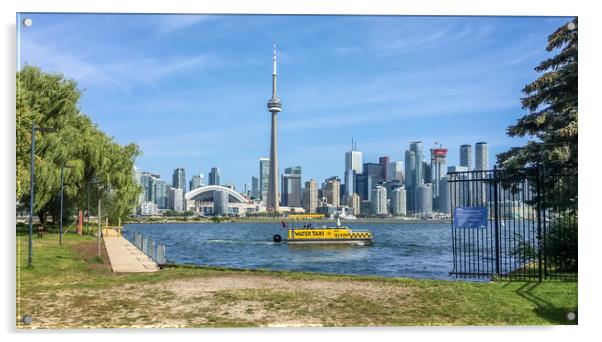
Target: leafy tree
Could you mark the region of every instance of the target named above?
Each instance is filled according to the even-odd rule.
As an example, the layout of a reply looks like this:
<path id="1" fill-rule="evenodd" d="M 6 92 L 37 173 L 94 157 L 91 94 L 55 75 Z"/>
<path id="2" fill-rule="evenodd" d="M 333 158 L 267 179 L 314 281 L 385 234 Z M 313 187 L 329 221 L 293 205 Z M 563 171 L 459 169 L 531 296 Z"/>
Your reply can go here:
<path id="1" fill-rule="evenodd" d="M 27 66 L 17 73 L 17 106 L 16 129 L 17 185 L 16 198 L 23 208 L 29 205 L 29 173 L 32 123 L 39 127 L 49 127 L 57 129 L 56 133 L 36 133 L 35 166 L 35 211 L 43 223 L 50 212 L 54 220 L 58 217 L 58 199 L 60 187 L 60 165 L 65 165 L 65 215 L 74 214 L 75 209 L 85 207 L 89 193 L 92 212 L 96 211 L 97 206 L 93 204 L 100 198 L 104 204 L 103 213 L 107 213 L 110 220 L 114 222 L 132 212 L 140 188 L 133 176 L 134 161 L 140 152 L 136 144 L 120 145 L 102 131 L 79 109 L 78 104 L 81 94 L 75 81 L 64 79 L 62 75 L 45 73 L 38 68 L 31 66 Z"/>

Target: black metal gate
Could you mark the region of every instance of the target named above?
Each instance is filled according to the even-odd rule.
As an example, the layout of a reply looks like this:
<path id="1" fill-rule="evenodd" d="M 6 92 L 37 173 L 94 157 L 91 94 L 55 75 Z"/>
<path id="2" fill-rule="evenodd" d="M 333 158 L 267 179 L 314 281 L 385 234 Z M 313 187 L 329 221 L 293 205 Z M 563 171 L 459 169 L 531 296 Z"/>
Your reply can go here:
<path id="1" fill-rule="evenodd" d="M 497 278 L 528 280 L 542 280 L 548 278 L 577 279 L 577 171 L 557 173 L 545 172 L 543 168 L 535 167 L 521 170 L 503 170 L 499 169 L 448 173 L 448 182 L 452 213 L 453 274 L 458 278 Z"/>

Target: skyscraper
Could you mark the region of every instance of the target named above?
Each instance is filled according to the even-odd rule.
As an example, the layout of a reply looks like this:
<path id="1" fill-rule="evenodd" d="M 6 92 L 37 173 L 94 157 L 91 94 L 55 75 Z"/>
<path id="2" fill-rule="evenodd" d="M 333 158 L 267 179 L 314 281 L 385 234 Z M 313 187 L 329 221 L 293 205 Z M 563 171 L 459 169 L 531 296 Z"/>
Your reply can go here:
<path id="1" fill-rule="evenodd" d="M 471 194 L 470 182 L 465 181 L 463 182 L 455 182 L 449 183 L 448 189 L 450 193 L 449 197 L 453 203 L 454 207 L 471 206 L 470 201 L 470 192 Z M 447 175 L 448 179 L 455 180 L 469 180 L 469 175 L 465 172 L 470 170 L 465 166 L 449 166 L 447 171 L 450 173 L 460 172 L 461 174 Z"/>
<path id="2" fill-rule="evenodd" d="M 424 175 L 423 170 L 423 161 L 422 146 L 422 142 L 418 141 L 410 142 L 410 151 L 414 152 L 415 161 L 414 172 L 414 178 L 413 185 L 418 186 L 422 183 Z"/>
<path id="3" fill-rule="evenodd" d="M 252 176 L 251 185 L 251 197 L 254 198 L 259 198 L 259 181 L 258 177 Z"/>
<path id="4" fill-rule="evenodd" d="M 405 155 L 405 185 L 407 189 L 409 189 L 413 188 L 415 177 L 415 156 L 414 152 L 410 150 L 406 150 Z"/>
<path id="5" fill-rule="evenodd" d="M 266 202 L 267 198 L 269 178 L 270 164 L 270 160 L 267 158 L 259 158 L 259 181 L 260 197 L 262 201 Z"/>
<path id="6" fill-rule="evenodd" d="M 484 171 L 488 170 L 488 146 L 486 142 L 477 142 L 475 145 L 475 171 L 482 171 L 475 175 L 476 176 L 482 179 L 487 177 L 490 175 Z M 473 193 L 474 199 L 473 197 L 474 202 L 478 205 L 485 205 L 488 201 L 487 195 L 487 191 L 488 187 L 486 181 L 479 181 L 473 183 L 477 188 Z"/>
<path id="7" fill-rule="evenodd" d="M 155 184 L 160 177 L 159 175 L 148 172 L 142 171 L 140 174 L 140 182 L 143 188 L 143 202 L 151 202 L 156 203 L 156 188 Z"/>
<path id="8" fill-rule="evenodd" d="M 374 180 L 372 175 L 366 174 L 356 174 L 355 192 L 360 196 L 361 201 L 370 201 L 371 197 L 371 191 L 375 184 L 376 184 Z"/>
<path id="9" fill-rule="evenodd" d="M 209 173 L 209 185 L 220 185 L 220 172 L 218 167 L 213 167 Z"/>
<path id="10" fill-rule="evenodd" d="M 182 189 L 171 187 L 173 188 L 169 188 L 169 207 L 173 210 L 179 212 L 183 211 L 185 209 L 183 203 L 183 191 Z"/>
<path id="11" fill-rule="evenodd" d="M 489 166 L 487 165 L 489 164 L 488 159 L 488 146 L 486 142 L 477 142 L 475 145 L 475 170 L 479 171 L 484 170 L 488 170 Z"/>
<path id="12" fill-rule="evenodd" d="M 391 196 L 391 211 L 394 216 L 405 216 L 407 212 L 406 209 L 406 191 L 404 187 L 399 187 L 392 190 Z"/>
<path id="13" fill-rule="evenodd" d="M 417 193 L 417 205 L 418 203 L 417 213 L 423 216 L 427 216 L 432 214 L 433 203 L 432 186 L 430 183 L 419 185 Z"/>
<path id="14" fill-rule="evenodd" d="M 451 214 L 450 190 L 450 186 L 448 180 L 448 176 L 445 176 L 440 179 L 438 183 L 438 187 L 439 195 L 437 199 L 437 205 L 439 213 L 447 214 Z"/>
<path id="15" fill-rule="evenodd" d="M 388 173 L 386 179 L 387 181 L 396 180 L 403 182 L 404 180 L 404 163 L 400 161 L 392 161 L 394 162 L 390 162 L 387 171 Z"/>
<path id="16" fill-rule="evenodd" d="M 166 182 L 162 180 L 156 180 L 155 185 L 155 203 L 157 204 L 157 208 L 160 209 L 167 209 L 168 207 L 168 186 Z"/>
<path id="17" fill-rule="evenodd" d="M 340 179 L 336 175 L 325 180 L 324 187 L 323 186 L 327 203 L 332 205 L 335 207 L 340 207 Z"/>
<path id="18" fill-rule="evenodd" d="M 355 185 L 356 185 L 356 171 L 352 169 L 349 169 L 345 171 L 345 177 L 344 182 L 345 180 L 344 189 L 344 194 L 346 198 L 350 198 L 355 192 L 357 192 Z"/>
<path id="19" fill-rule="evenodd" d="M 378 185 L 372 191 L 372 198 L 371 202 L 372 206 L 372 213 L 375 215 L 387 215 L 387 192 L 385 187 Z"/>
<path id="20" fill-rule="evenodd" d="M 436 148 L 431 150 L 431 175 L 432 177 L 430 181 L 433 185 L 433 194 L 435 206 L 437 210 L 439 210 L 438 206 L 439 188 L 439 182 L 446 174 L 446 161 L 447 149 L 443 148 Z"/>
<path id="21" fill-rule="evenodd" d="M 184 193 L 186 192 L 186 179 L 185 172 L 184 168 L 177 168 L 173 171 L 172 180 L 172 187 L 177 189 L 181 189 L 183 194 Z"/>
<path id="22" fill-rule="evenodd" d="M 350 170 L 350 169 L 354 170 L 359 175 L 362 171 L 362 167 L 363 159 L 362 152 L 356 150 L 355 146 L 352 146 L 352 150 L 345 153 L 345 170 Z"/>
<path id="23" fill-rule="evenodd" d="M 349 198 L 353 193 L 357 192 L 356 187 L 356 176 L 362 173 L 362 160 L 363 162 L 362 152 L 356 150 L 356 146 L 352 140 L 352 150 L 345 153 L 345 164 L 344 179 L 345 183 L 344 190 L 345 188 L 344 195 Z"/>
<path id="24" fill-rule="evenodd" d="M 306 213 L 316 213 L 318 201 L 318 197 L 317 184 L 315 180 L 311 179 L 305 183 L 305 187 L 303 193 L 303 207 Z"/>
<path id="25" fill-rule="evenodd" d="M 285 168 L 285 172 L 282 177 L 282 205 L 292 207 L 301 207 L 302 205 L 301 175 L 301 166 L 297 166 L 293 167 Z"/>
<path id="26" fill-rule="evenodd" d="M 389 160 L 390 160 L 388 156 L 381 156 L 379 159 L 379 164 L 383 165 L 382 166 L 382 174 L 381 176 L 383 180 L 387 180 L 388 174 Z"/>
<path id="27" fill-rule="evenodd" d="M 279 207 L 278 190 L 278 172 L 277 149 L 277 115 L 281 110 L 282 106 L 280 100 L 277 96 L 277 90 L 276 86 L 277 78 L 277 69 L 276 46 L 274 43 L 273 55 L 272 96 L 267 105 L 268 110 L 271 114 L 271 132 L 270 155 L 270 168 L 268 186 L 267 201 L 266 206 L 268 210 L 278 211 Z"/>
<path id="28" fill-rule="evenodd" d="M 464 166 L 465 167 L 470 171 L 472 170 L 472 146 L 468 144 L 465 144 L 460 146 L 460 166 Z"/>
<path id="29" fill-rule="evenodd" d="M 193 175 L 190 182 L 189 186 L 189 190 L 191 191 L 202 186 L 204 186 L 204 176 L 202 173 L 198 175 Z"/>
<path id="30" fill-rule="evenodd" d="M 361 200 L 359 195 L 357 193 L 353 193 L 352 195 L 347 198 L 347 200 L 346 205 L 353 209 L 352 210 L 353 215 L 356 216 L 360 215 L 361 204 Z"/>
<path id="31" fill-rule="evenodd" d="M 221 189 L 215 191 L 213 197 L 213 210 L 214 214 L 219 215 L 224 215 L 228 213 L 229 193 L 225 190 L 221 190 Z"/>

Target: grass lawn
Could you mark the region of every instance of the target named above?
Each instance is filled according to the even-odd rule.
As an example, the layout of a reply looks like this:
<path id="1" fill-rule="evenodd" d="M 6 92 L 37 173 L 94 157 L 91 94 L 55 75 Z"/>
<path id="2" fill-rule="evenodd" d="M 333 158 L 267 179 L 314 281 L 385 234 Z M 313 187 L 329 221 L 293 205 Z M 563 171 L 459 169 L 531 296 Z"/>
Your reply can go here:
<path id="1" fill-rule="evenodd" d="M 145 327 L 225 327 L 248 326 L 383 326 L 410 325 L 528 325 L 577 324 L 566 319 L 567 312 L 577 312 L 577 283 L 554 281 L 536 283 L 496 281 L 490 283 L 328 275 L 296 272 L 250 271 L 200 267 L 175 267 L 148 274 L 116 274 L 111 272 L 107 255 L 103 248 L 101 259 L 95 258 L 97 252 L 95 237 L 65 234 L 62 247 L 58 243 L 58 234 L 50 233 L 40 239 L 34 236 L 33 267 L 27 268 L 27 236 L 25 231 L 17 230 L 17 298 L 16 323 L 18 328 Z M 30 326 L 20 322 L 24 314 L 33 317 Z"/>

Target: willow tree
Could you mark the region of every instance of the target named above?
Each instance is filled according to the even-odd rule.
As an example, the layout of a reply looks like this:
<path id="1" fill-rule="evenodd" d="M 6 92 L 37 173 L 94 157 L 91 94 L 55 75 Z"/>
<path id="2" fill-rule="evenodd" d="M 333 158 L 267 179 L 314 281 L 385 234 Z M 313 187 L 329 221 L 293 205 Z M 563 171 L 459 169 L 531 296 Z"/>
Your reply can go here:
<path id="1" fill-rule="evenodd" d="M 121 146 L 96 126 L 89 117 L 80 111 L 78 104 L 81 94 L 75 81 L 64 79 L 62 75 L 46 73 L 33 66 L 27 66 L 17 73 L 17 116 L 16 125 L 17 189 L 16 194 L 17 202 L 26 207 L 29 203 L 29 174 L 31 139 L 31 126 L 56 128 L 56 133 L 36 133 L 36 147 L 34 156 L 35 170 L 35 211 L 43 222 L 48 213 L 52 213 L 53 219 L 59 216 L 57 203 L 60 187 L 60 173 L 61 165 L 65 165 L 65 193 L 67 214 L 73 214 L 75 208 L 83 209 L 87 201 L 89 188 L 91 202 L 103 197 L 112 209 L 108 211 L 111 220 L 115 221 L 131 212 L 140 189 L 133 177 L 133 165 L 139 150 L 135 144 Z"/>

